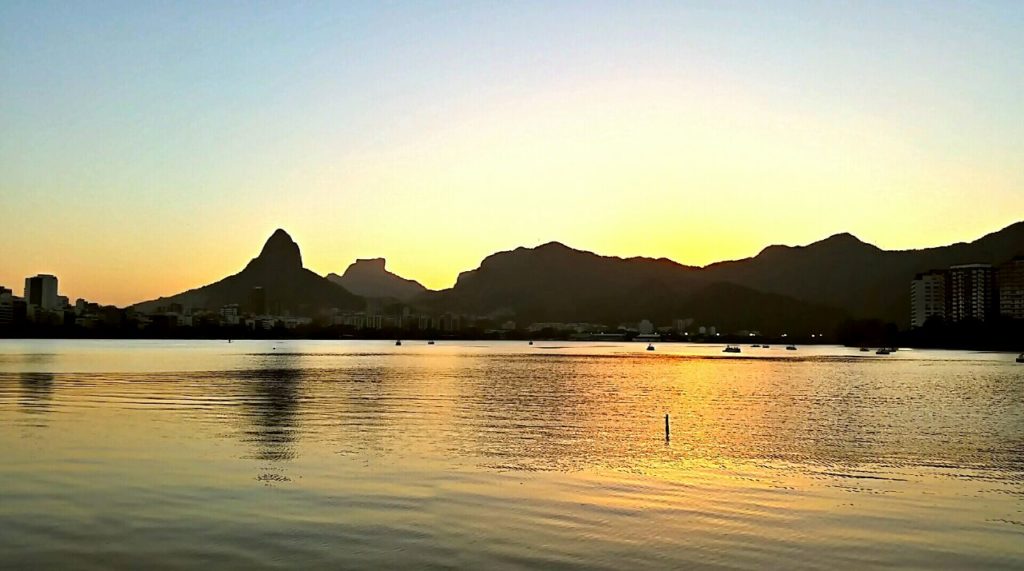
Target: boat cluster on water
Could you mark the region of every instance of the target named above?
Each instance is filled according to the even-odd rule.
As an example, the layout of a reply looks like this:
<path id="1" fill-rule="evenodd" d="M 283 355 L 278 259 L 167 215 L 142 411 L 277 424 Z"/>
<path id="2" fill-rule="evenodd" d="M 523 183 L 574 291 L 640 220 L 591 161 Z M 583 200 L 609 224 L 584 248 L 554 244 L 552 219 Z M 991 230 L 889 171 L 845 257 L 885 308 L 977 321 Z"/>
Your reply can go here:
<path id="1" fill-rule="evenodd" d="M 884 347 L 878 348 L 875 352 L 876 355 L 889 355 L 900 350 L 896 347 Z M 725 347 L 722 352 L 727 353 L 737 354 L 742 352 L 740 346 L 730 344 Z M 749 348 L 758 348 L 769 349 L 771 346 L 767 344 L 752 344 Z M 1024 352 L 1016 357 L 1016 363 L 1024 363 Z M 655 347 L 652 342 L 647 344 L 646 351 L 655 351 Z M 786 346 L 786 350 L 796 351 L 797 347 L 791 344 Z M 859 352 L 869 352 L 872 350 L 867 347 L 860 347 Z M 402 342 L 400 339 L 395 341 L 395 346 L 401 346 Z M 435 340 L 428 340 L 427 345 L 435 345 Z M 532 346 L 535 343 L 531 340 L 527 343 Z M 228 343 L 232 342 L 229 338 Z"/>

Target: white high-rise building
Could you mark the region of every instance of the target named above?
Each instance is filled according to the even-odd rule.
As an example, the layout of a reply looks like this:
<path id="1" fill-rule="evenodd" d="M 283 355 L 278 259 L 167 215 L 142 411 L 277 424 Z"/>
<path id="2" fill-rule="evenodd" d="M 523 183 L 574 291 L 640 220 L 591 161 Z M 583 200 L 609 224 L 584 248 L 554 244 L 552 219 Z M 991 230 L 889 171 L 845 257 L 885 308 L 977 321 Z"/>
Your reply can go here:
<path id="1" fill-rule="evenodd" d="M 58 309 L 58 281 L 56 276 L 45 274 L 39 274 L 39 275 L 25 279 L 25 285 L 24 296 L 26 304 L 30 306 L 35 306 L 44 310 L 54 310 Z"/>
<path id="2" fill-rule="evenodd" d="M 911 312 L 910 324 L 912 328 L 922 327 L 929 318 L 935 316 L 945 319 L 946 315 L 946 272 L 936 270 L 916 275 L 910 286 Z"/>

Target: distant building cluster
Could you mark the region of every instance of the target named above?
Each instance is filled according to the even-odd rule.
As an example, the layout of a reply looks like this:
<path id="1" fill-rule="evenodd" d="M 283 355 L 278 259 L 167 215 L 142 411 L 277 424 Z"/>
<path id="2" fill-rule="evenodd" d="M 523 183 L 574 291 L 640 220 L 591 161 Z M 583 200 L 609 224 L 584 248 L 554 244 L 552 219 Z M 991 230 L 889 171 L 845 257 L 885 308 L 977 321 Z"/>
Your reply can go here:
<path id="1" fill-rule="evenodd" d="M 278 328 L 291 329 L 308 326 L 337 328 L 349 332 L 405 331 L 416 332 L 458 333 L 476 325 L 476 319 L 471 316 L 447 312 L 425 314 L 414 311 L 411 307 L 401 304 L 384 307 L 375 302 L 369 302 L 364 310 L 356 311 L 332 309 L 322 311 L 316 318 L 305 316 L 297 316 L 269 301 L 263 287 L 252 287 L 245 304 L 232 303 L 215 308 L 188 307 L 178 303 L 170 303 L 147 313 L 134 316 L 145 326 L 150 325 L 162 329 L 181 327 L 243 327 L 253 331 L 270 330 Z"/>
<path id="2" fill-rule="evenodd" d="M 761 336 L 758 330 L 720 331 L 715 324 L 701 323 L 690 317 L 673 319 L 659 324 L 649 318 L 615 325 L 586 322 L 536 322 L 524 324 L 509 318 L 511 314 L 481 316 L 445 311 L 430 311 L 399 302 L 395 303 L 369 298 L 364 309 L 358 311 L 335 309 L 321 310 L 315 317 L 294 315 L 269 298 L 263 287 L 256 286 L 241 300 L 216 307 L 195 307 L 172 301 L 146 310 L 104 306 L 79 298 L 72 306 L 66 296 L 59 295 L 57 276 L 41 274 L 25 279 L 23 296 L 16 296 L 11 289 L 0 287 L 0 327 L 26 328 L 30 330 L 57 327 L 72 327 L 104 334 L 118 330 L 117 334 L 206 335 L 219 328 L 228 328 L 227 335 L 243 335 L 242 328 L 252 333 L 310 328 L 335 334 L 374 337 L 383 335 L 436 336 L 483 336 L 495 338 L 564 338 L 581 340 L 662 339 L 699 340 L 723 336 Z M 946 276 L 935 287 L 928 288 L 929 295 L 940 296 L 929 302 L 929 311 L 945 303 L 943 293 Z"/>
<path id="3" fill-rule="evenodd" d="M 357 331 L 372 330 L 433 331 L 444 333 L 459 333 L 476 325 L 477 318 L 471 316 L 449 312 L 434 314 L 421 313 L 414 311 L 411 307 L 403 305 L 390 310 L 370 307 L 366 311 L 350 312 L 336 312 L 332 318 L 333 324 L 353 329 Z"/>
<path id="4" fill-rule="evenodd" d="M 929 320 L 940 320 L 952 323 L 968 321 L 986 322 L 1001 318 L 1019 320 L 1024 320 L 1024 256 L 1019 256 L 997 267 L 987 264 L 968 264 L 952 266 L 943 270 L 933 270 L 916 275 L 910 284 L 911 328 L 921 328 Z"/>
<path id="5" fill-rule="evenodd" d="M 436 335 L 486 335 L 500 338 L 518 336 L 603 340 L 635 338 L 644 340 L 661 338 L 700 339 L 722 335 L 714 324 L 698 324 L 694 318 L 678 318 L 660 326 L 647 318 L 614 326 L 587 322 L 537 322 L 524 325 L 503 317 L 470 315 L 451 312 L 426 312 L 401 303 L 386 305 L 371 300 L 362 311 L 326 310 L 316 318 L 292 315 L 269 301 L 263 287 L 254 287 L 242 303 L 232 303 L 212 308 L 192 307 L 172 302 L 145 312 L 102 305 L 79 299 L 71 306 L 67 297 L 59 294 L 57 276 L 42 274 L 25 279 L 24 296 L 16 296 L 11 289 L 0 287 L 0 326 L 23 326 L 36 327 L 71 326 L 87 329 L 116 329 L 164 334 L 177 330 L 183 333 L 191 329 L 244 328 L 253 332 L 298 328 L 306 326 L 333 328 L 343 333 L 373 336 L 381 334 Z M 761 335 L 758 331 L 742 330 L 732 335 Z"/>
<path id="6" fill-rule="evenodd" d="M 83 327 L 93 327 L 101 323 L 119 327 L 123 321 L 125 311 L 112 306 L 101 306 L 79 298 L 72 307 L 67 297 L 59 294 L 57 277 L 48 273 L 25 278 L 23 296 L 17 296 L 12 289 L 0 286 L 0 327 L 29 325 L 50 326 L 76 325 Z"/>

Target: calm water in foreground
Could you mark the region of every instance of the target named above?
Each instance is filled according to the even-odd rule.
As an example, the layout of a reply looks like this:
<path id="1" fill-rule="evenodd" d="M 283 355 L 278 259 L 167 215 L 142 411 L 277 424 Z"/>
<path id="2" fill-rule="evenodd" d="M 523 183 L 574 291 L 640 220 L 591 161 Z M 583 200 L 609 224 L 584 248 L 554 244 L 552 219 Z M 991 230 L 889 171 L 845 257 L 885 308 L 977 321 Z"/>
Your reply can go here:
<path id="1" fill-rule="evenodd" d="M 884 358 L 839 347 L 753 349 L 726 358 L 718 346 L 660 344 L 652 354 L 638 344 L 417 342 L 225 341 L 0 341 L 0 568 L 200 567 L 220 568 L 556 568 L 657 569 L 689 567 L 749 569 L 902 567 L 975 569 L 1024 567 L 1024 368 L 1009 354 L 905 350 Z M 672 415 L 672 442 L 664 442 L 664 413 Z"/>

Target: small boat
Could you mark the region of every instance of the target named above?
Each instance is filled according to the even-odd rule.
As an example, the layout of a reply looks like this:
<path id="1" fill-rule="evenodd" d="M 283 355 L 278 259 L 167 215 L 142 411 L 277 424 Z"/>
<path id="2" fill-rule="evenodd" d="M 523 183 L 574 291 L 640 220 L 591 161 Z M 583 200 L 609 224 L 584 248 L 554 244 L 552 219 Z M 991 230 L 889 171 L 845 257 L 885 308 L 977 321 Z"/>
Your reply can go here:
<path id="1" fill-rule="evenodd" d="M 427 344 L 429 345 L 433 345 L 436 343 L 432 340 L 428 340 Z"/>
<path id="2" fill-rule="evenodd" d="M 762 345 L 762 348 L 769 349 L 770 347 L 770 345 Z"/>
<path id="3" fill-rule="evenodd" d="M 871 350 L 867 347 L 862 347 L 858 350 L 860 350 L 860 352 L 868 352 Z"/>
<path id="4" fill-rule="evenodd" d="M 649 343 L 646 349 L 648 351 L 654 351 L 655 349 L 655 347 L 651 344 Z"/>
<path id="5" fill-rule="evenodd" d="M 795 345 L 788 345 L 786 348 L 786 350 L 790 350 L 794 351 L 798 349 L 797 348 Z"/>
<path id="6" fill-rule="evenodd" d="M 1019 363 L 1024 363 L 1024 353 L 1022 353 L 1016 358 L 1016 362 Z"/>
<path id="7" fill-rule="evenodd" d="M 531 346 L 535 344 L 534 343 L 531 339 L 529 342 L 530 347 Z"/>
<path id="8" fill-rule="evenodd" d="M 396 340 L 395 346 L 401 346 L 402 344 L 401 340 Z"/>
<path id="9" fill-rule="evenodd" d="M 752 348 L 759 348 L 762 346 L 759 344 L 754 344 L 749 346 Z"/>
<path id="10" fill-rule="evenodd" d="M 728 353 L 741 353 L 741 350 L 739 346 L 729 345 L 723 350 L 723 352 Z"/>
<path id="11" fill-rule="evenodd" d="M 877 355 L 888 355 L 892 352 L 888 349 L 883 347 L 883 348 L 878 349 L 875 353 Z"/>

